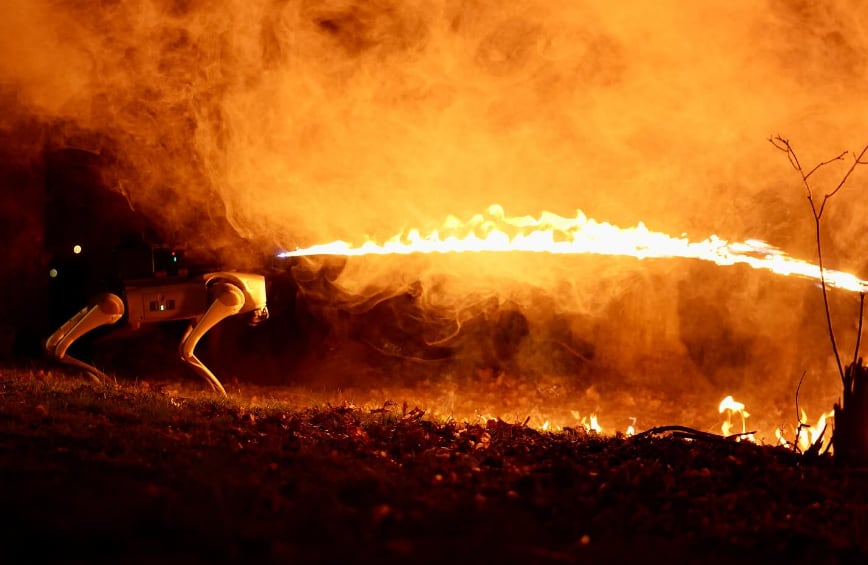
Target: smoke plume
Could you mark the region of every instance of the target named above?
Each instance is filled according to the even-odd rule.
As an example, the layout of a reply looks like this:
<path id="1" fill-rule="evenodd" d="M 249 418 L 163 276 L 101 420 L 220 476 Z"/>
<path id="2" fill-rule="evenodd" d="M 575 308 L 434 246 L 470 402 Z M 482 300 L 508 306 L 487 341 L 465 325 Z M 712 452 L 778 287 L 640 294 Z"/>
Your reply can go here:
<path id="1" fill-rule="evenodd" d="M 48 123 L 54 143 L 85 144 L 113 155 L 112 185 L 136 206 L 187 239 L 209 237 L 215 247 L 228 241 L 210 220 L 220 218 L 266 253 L 335 240 L 384 239 L 409 228 L 434 229 L 450 214 L 465 219 L 497 202 L 511 215 L 584 212 L 589 216 L 627 227 L 642 221 L 652 229 L 702 240 L 714 232 L 727 239 L 760 238 L 803 258 L 814 257 L 813 224 L 800 180 L 784 156 L 766 141 L 772 133 L 789 137 L 807 167 L 868 142 L 867 6 L 848 0 L 820 4 L 804 1 L 620 2 L 585 1 L 401 0 L 34 0 L 6 3 L 0 29 L 0 91 L 18 115 Z M 705 371 L 731 380 L 746 365 L 772 371 L 772 362 L 824 337 L 804 319 L 816 315 L 802 300 L 818 291 L 801 283 L 770 281 L 767 274 L 733 273 L 676 262 L 666 265 L 596 259 L 449 256 L 349 261 L 334 283 L 351 296 L 401 293 L 420 281 L 426 303 L 459 312 L 488 298 L 525 307 L 530 324 L 544 326 L 568 311 L 570 331 L 604 335 L 596 351 L 624 372 L 642 370 L 638 360 L 679 355 Z M 852 185 L 833 202 L 827 215 L 829 265 L 845 270 L 864 270 L 862 177 L 857 169 Z M 833 184 L 849 163 L 836 161 L 815 178 L 820 191 Z"/>

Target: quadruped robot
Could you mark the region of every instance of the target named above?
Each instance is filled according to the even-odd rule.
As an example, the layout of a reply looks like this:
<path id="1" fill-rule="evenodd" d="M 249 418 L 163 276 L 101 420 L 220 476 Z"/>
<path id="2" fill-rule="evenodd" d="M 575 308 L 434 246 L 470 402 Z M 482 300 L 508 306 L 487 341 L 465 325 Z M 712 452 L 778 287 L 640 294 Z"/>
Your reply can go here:
<path id="1" fill-rule="evenodd" d="M 205 334 L 226 318 L 238 315 L 248 315 L 251 325 L 256 325 L 268 318 L 265 276 L 247 272 L 217 271 L 191 273 L 185 263 L 183 250 L 164 246 L 147 246 L 144 250 L 140 248 L 119 253 L 119 284 L 115 285 L 115 292 L 105 292 L 97 295 L 90 305 L 80 310 L 48 337 L 44 344 L 47 355 L 58 361 L 80 368 L 98 380 L 106 380 L 107 376 L 94 366 L 69 355 L 68 351 L 75 341 L 96 328 L 115 324 L 124 319 L 135 330 L 143 325 L 182 320 L 191 320 L 180 342 L 179 351 L 181 359 L 205 380 L 215 392 L 226 395 L 226 391 L 218 378 L 195 354 L 195 348 Z"/>

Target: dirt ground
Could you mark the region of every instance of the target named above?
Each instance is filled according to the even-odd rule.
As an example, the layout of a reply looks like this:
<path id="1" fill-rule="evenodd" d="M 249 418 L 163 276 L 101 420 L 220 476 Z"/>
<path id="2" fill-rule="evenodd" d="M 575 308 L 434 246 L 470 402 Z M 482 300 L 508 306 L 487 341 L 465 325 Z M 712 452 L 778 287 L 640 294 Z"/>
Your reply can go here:
<path id="1" fill-rule="evenodd" d="M 137 563 L 257 562 L 262 563 L 376 562 L 429 563 L 735 562 L 850 563 L 868 559 L 868 470 L 839 468 L 830 457 L 808 457 L 780 448 L 728 441 L 686 440 L 664 435 L 602 437 L 579 429 L 550 433 L 496 420 L 477 423 L 435 420 L 411 406 L 388 403 L 375 410 L 348 405 L 318 405 L 301 408 L 236 396 L 178 395 L 153 384 L 97 386 L 61 373 L 0 368 L 0 502 L 7 520 L 2 530 L 4 562 Z"/>

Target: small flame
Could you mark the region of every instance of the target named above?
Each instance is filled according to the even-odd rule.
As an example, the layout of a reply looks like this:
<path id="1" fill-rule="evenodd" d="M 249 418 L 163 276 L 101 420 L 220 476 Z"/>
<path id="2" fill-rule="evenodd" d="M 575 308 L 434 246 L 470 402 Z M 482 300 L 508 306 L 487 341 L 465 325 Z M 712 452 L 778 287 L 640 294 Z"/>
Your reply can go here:
<path id="1" fill-rule="evenodd" d="M 627 428 L 626 432 L 626 436 L 630 437 L 631 436 L 635 435 L 635 426 L 637 419 L 636 417 L 630 417 L 631 423 Z"/>
<path id="2" fill-rule="evenodd" d="M 784 435 L 784 431 L 782 427 L 775 428 L 775 436 L 778 442 L 778 445 L 785 447 L 790 447 L 790 443 L 786 439 Z"/>
<path id="3" fill-rule="evenodd" d="M 733 415 L 738 414 L 741 420 L 742 426 L 741 434 L 746 434 L 747 430 L 746 425 L 746 420 L 750 415 L 745 409 L 745 405 L 737 401 L 731 395 L 724 398 L 719 405 L 719 413 L 725 414 L 725 419 L 721 427 L 722 434 L 729 437 L 733 432 Z M 755 442 L 754 434 L 748 434 L 741 438 L 743 440 Z"/>
<path id="4" fill-rule="evenodd" d="M 571 410 L 571 415 L 585 431 L 592 431 L 598 433 L 603 433 L 603 430 L 599 423 L 596 413 L 592 413 L 588 416 L 581 416 L 580 412 L 576 410 Z"/>
<path id="5" fill-rule="evenodd" d="M 820 439 L 820 434 L 823 433 L 828 418 L 835 416 L 833 411 L 822 413 L 814 427 L 803 423 L 797 435 L 796 439 L 798 447 L 801 451 L 806 451 Z M 800 421 L 804 423 L 808 421 L 808 417 L 804 409 L 801 409 L 801 417 Z M 827 431 L 823 438 L 823 445 L 827 445 L 830 440 L 830 435 Z"/>
<path id="6" fill-rule="evenodd" d="M 786 276 L 796 276 L 820 281 L 821 273 L 818 265 L 793 258 L 770 244 L 754 239 L 732 243 L 713 235 L 700 242 L 691 242 L 685 237 L 676 237 L 650 230 L 641 222 L 634 227 L 624 228 L 589 218 L 579 209 L 574 218 L 567 218 L 545 211 L 537 218 L 530 216 L 507 217 L 502 207 L 496 204 L 489 207 L 487 215 L 477 214 L 466 223 L 453 216 L 448 217 L 441 227 L 423 235 L 417 228 L 394 236 L 383 243 L 368 240 L 360 245 L 339 241 L 278 253 L 281 258 L 320 255 L 358 256 L 424 253 L 495 252 L 515 251 L 560 254 L 589 254 L 646 258 L 689 258 L 702 260 L 725 266 L 740 264 Z M 826 269 L 822 273 L 828 286 L 856 292 L 868 291 L 868 282 L 848 273 Z"/>
<path id="7" fill-rule="evenodd" d="M 603 430 L 598 421 L 596 414 L 591 414 L 589 424 L 586 426 L 589 431 L 593 431 L 599 434 L 603 433 Z"/>

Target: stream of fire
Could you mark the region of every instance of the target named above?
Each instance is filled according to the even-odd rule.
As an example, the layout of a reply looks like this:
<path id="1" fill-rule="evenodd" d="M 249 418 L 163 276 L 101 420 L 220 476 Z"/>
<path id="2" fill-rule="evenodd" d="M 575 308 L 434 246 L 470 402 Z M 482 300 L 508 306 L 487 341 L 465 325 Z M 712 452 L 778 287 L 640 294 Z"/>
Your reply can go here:
<path id="1" fill-rule="evenodd" d="M 742 264 L 779 275 L 810 279 L 818 283 L 824 280 L 827 287 L 854 292 L 866 292 L 868 282 L 846 272 L 820 268 L 817 264 L 794 258 L 778 248 L 760 240 L 750 239 L 739 242 L 730 242 L 714 234 L 699 242 L 691 241 L 684 235 L 677 237 L 650 230 L 641 222 L 634 227 L 624 228 L 587 217 L 580 209 L 572 219 L 544 211 L 539 217 L 525 216 L 507 216 L 502 206 L 495 204 L 489 207 L 486 214 L 477 214 L 466 222 L 450 215 L 440 227 L 424 233 L 417 229 L 409 229 L 381 243 L 370 239 L 359 244 L 337 241 L 278 253 L 280 258 L 326 255 L 352 257 L 372 255 L 394 255 L 481 252 L 529 252 L 559 254 L 588 254 L 641 258 L 680 258 L 707 261 L 723 266 Z M 807 416 L 802 410 L 798 426 L 791 430 L 775 429 L 777 444 L 805 450 L 818 440 L 831 413 L 822 413 L 815 427 L 808 424 Z M 721 401 L 718 409 L 724 419 L 721 429 L 723 436 L 738 435 L 741 441 L 758 441 L 747 425 L 748 414 L 744 404 L 728 396 Z M 605 433 L 595 414 L 584 416 L 573 410 L 574 424 L 590 432 Z M 563 426 L 546 419 L 533 425 L 544 431 L 558 431 Z M 636 417 L 625 430 L 626 436 L 635 433 Z M 485 420 L 494 418 L 487 414 L 480 417 Z M 790 433 L 794 434 L 791 441 L 786 438 Z"/>
<path id="2" fill-rule="evenodd" d="M 279 253 L 280 258 L 323 255 L 348 256 L 481 252 L 530 252 L 560 254 L 586 254 L 633 257 L 640 259 L 655 258 L 683 258 L 707 261 L 723 266 L 741 264 L 782 275 L 821 280 L 820 267 L 814 263 L 793 258 L 781 250 L 763 241 L 752 239 L 741 242 L 729 242 L 713 234 L 700 242 L 649 230 L 642 222 L 633 227 L 625 228 L 588 218 L 580 209 L 572 219 L 544 211 L 537 219 L 531 216 L 506 216 L 502 207 L 495 204 L 488 208 L 487 215 L 477 214 L 466 222 L 450 215 L 440 227 L 424 234 L 417 229 L 410 229 L 381 243 L 370 240 L 360 244 L 337 241 Z M 822 274 L 827 286 L 854 292 L 865 292 L 868 282 L 846 272 L 824 269 Z"/>

